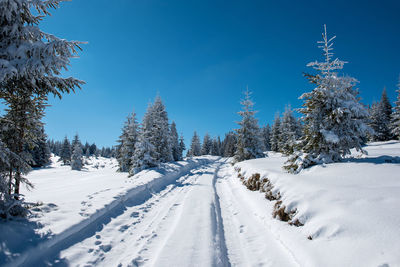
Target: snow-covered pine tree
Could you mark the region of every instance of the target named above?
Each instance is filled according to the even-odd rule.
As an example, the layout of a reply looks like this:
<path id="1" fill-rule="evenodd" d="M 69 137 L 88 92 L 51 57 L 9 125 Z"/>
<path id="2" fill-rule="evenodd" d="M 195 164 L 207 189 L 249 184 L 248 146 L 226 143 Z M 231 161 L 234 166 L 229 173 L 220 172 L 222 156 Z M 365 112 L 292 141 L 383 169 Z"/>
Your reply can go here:
<path id="1" fill-rule="evenodd" d="M 142 126 L 139 130 L 138 140 L 135 146 L 135 151 L 132 158 L 132 165 L 129 171 L 129 175 L 134 175 L 141 171 L 145 169 L 154 167 L 158 166 L 159 162 L 157 159 L 156 154 L 155 148 L 148 138 L 150 135 L 148 131 L 147 124 L 149 118 L 145 118 Z"/>
<path id="2" fill-rule="evenodd" d="M 67 137 L 67 135 L 64 139 L 64 140 L 60 153 L 60 160 L 62 160 L 64 165 L 70 164 L 72 154 L 71 147 L 70 143 Z"/>
<path id="3" fill-rule="evenodd" d="M 173 160 L 171 145 L 170 140 L 170 132 L 169 127 L 168 116 L 164 105 L 162 101 L 160 96 L 157 96 L 153 105 L 150 105 L 147 112 L 151 118 L 150 122 L 153 124 L 145 130 L 151 133 L 148 135 L 148 139 L 154 147 L 156 152 L 155 156 L 157 161 L 161 163 L 165 162 L 169 162 Z"/>
<path id="4" fill-rule="evenodd" d="M 33 163 L 30 165 L 33 167 L 42 167 L 50 163 L 50 157 L 51 155 L 49 145 L 47 141 L 47 136 L 45 133 L 43 125 L 37 132 L 37 139 L 35 147 L 29 152 L 32 154 Z"/>
<path id="5" fill-rule="evenodd" d="M 271 128 L 269 124 L 267 124 L 267 125 L 261 128 L 261 134 L 264 145 L 266 151 L 270 151 L 271 149 L 271 145 L 270 141 L 271 137 Z"/>
<path id="6" fill-rule="evenodd" d="M 25 154 L 24 147 L 26 143 L 30 142 L 29 137 L 30 133 L 29 122 L 32 118 L 32 111 L 38 114 L 44 107 L 43 103 L 47 102 L 48 93 L 61 98 L 62 93 L 69 93 L 84 83 L 74 78 L 60 78 L 61 71 L 66 70 L 71 58 L 76 56 L 77 49 L 81 43 L 75 41 L 71 42 L 41 31 L 38 26 L 43 17 L 50 14 L 49 9 L 58 7 L 61 0 L 50 0 L 46 1 L 40 0 L 1 0 L 0 5 L 0 23 L 1 27 L 0 50 L 1 59 L 0 78 L 0 98 L 4 100 L 4 104 L 17 115 L 11 122 L 15 130 L 14 134 L 16 143 L 12 147 L 7 147 L 20 158 L 24 158 Z M 14 193 L 18 196 L 21 181 L 26 179 L 21 178 L 23 166 L 15 165 L 13 169 L 14 182 Z"/>
<path id="7" fill-rule="evenodd" d="M 212 142 L 211 155 L 216 156 L 221 156 L 221 143 L 219 135 L 216 139 L 215 137 Z"/>
<path id="8" fill-rule="evenodd" d="M 180 150 L 179 143 L 179 137 L 177 131 L 175 122 L 174 121 L 171 123 L 170 130 L 170 141 L 172 152 L 173 159 L 174 161 L 178 161 L 181 160 L 181 156 L 182 154 Z"/>
<path id="9" fill-rule="evenodd" d="M 256 112 L 253 108 L 254 104 L 250 97 L 251 94 L 247 87 L 247 89 L 244 93 L 245 97 L 241 102 L 242 110 L 238 112 L 242 119 L 239 123 L 240 128 L 236 130 L 237 134 L 237 143 L 235 155 L 234 157 L 236 162 L 238 162 L 250 159 L 259 158 L 264 156 L 263 151 L 265 150 L 264 145 L 261 138 L 261 134 L 257 119 L 255 117 Z"/>
<path id="10" fill-rule="evenodd" d="M 298 137 L 298 123 L 295 117 L 294 118 L 293 112 L 289 104 L 285 109 L 285 111 L 283 115 L 280 127 L 280 131 L 281 133 L 279 143 L 280 150 L 283 154 L 288 155 L 292 154 L 294 151 L 294 147 L 296 143 L 296 141 Z"/>
<path id="11" fill-rule="evenodd" d="M 237 135 L 233 132 L 228 132 L 225 136 L 222 147 L 222 153 L 224 157 L 232 157 L 235 155 L 236 149 L 237 139 Z"/>
<path id="12" fill-rule="evenodd" d="M 179 141 L 179 160 L 182 160 L 183 158 L 183 151 L 187 149 L 186 148 L 184 141 L 184 138 L 182 134 L 181 135 Z"/>
<path id="13" fill-rule="evenodd" d="M 345 62 L 338 59 L 332 60 L 332 48 L 334 37 L 329 39 L 326 32 L 326 26 L 324 26 L 323 40 L 318 42 L 324 52 L 325 62 L 312 62 L 307 65 L 319 71 L 318 75 L 306 75 L 310 82 L 317 87 L 312 91 L 304 94 L 299 98 L 304 100 L 304 104 L 300 111 L 303 115 L 302 119 L 304 122 L 304 134 L 299 144 L 296 152 L 289 158 L 284 167 L 288 172 L 297 173 L 303 169 L 316 164 L 323 163 L 329 163 L 338 161 L 344 156 L 350 153 L 350 149 L 355 148 L 356 150 L 364 152 L 361 146 L 362 142 L 362 137 L 365 136 L 369 129 L 364 122 L 368 114 L 363 105 L 359 103 L 358 94 L 353 88 L 357 80 L 348 76 L 340 76 L 334 71 L 342 69 Z"/>
<path id="14" fill-rule="evenodd" d="M 198 136 L 196 131 L 195 130 L 191 141 L 191 145 L 189 150 L 187 154 L 188 157 L 200 156 L 201 154 L 201 147 L 200 140 L 199 136 Z"/>
<path id="15" fill-rule="evenodd" d="M 75 144 L 73 148 L 73 152 L 71 158 L 71 169 L 74 170 L 80 171 L 81 170 L 83 166 L 82 149 L 82 144 L 81 146 L 79 139 L 78 140 L 79 142 L 75 142 Z"/>
<path id="16" fill-rule="evenodd" d="M 400 139 L 400 76 L 399 78 L 398 88 L 397 92 L 398 94 L 397 99 L 395 103 L 394 109 L 392 114 L 391 129 L 391 133 L 396 137 L 399 139 Z"/>
<path id="17" fill-rule="evenodd" d="M 374 104 L 371 109 L 370 120 L 370 125 L 374 132 L 372 136 L 373 141 L 386 141 L 392 139 L 391 126 L 392 107 L 389 100 L 387 96 L 386 88 L 384 88 L 382 93 L 380 102 L 378 104 Z"/>
<path id="18" fill-rule="evenodd" d="M 79 137 L 78 133 L 76 133 L 71 143 L 71 146 L 73 150 L 77 144 L 78 145 L 82 147 L 82 144 L 79 138 Z"/>
<path id="19" fill-rule="evenodd" d="M 139 126 L 137 121 L 135 112 L 131 112 L 133 113 L 127 117 L 126 121 L 122 130 L 122 133 L 118 141 L 119 142 L 118 149 L 117 159 L 119 166 L 118 171 L 123 172 L 127 172 L 131 169 L 133 164 L 132 161 L 135 151 L 135 146 L 138 141 L 138 130 Z"/>
<path id="20" fill-rule="evenodd" d="M 273 124 L 271 128 L 270 143 L 271 150 L 277 152 L 281 151 L 281 146 L 280 148 L 281 140 L 281 119 L 279 115 L 279 113 L 278 113 L 275 115 L 275 119 Z"/>
<path id="21" fill-rule="evenodd" d="M 201 155 L 209 155 L 211 154 L 212 144 L 212 140 L 209 134 L 207 133 L 206 133 L 203 139 L 203 141 L 201 149 Z"/>

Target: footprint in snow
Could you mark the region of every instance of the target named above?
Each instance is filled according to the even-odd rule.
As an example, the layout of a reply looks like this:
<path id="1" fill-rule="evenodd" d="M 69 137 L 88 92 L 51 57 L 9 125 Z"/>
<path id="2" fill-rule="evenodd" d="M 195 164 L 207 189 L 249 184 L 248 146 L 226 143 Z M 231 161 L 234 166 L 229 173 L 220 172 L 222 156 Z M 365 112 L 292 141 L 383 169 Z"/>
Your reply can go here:
<path id="1" fill-rule="evenodd" d="M 100 248 L 102 251 L 107 252 L 111 250 L 112 246 L 110 244 L 108 245 L 101 245 Z"/>

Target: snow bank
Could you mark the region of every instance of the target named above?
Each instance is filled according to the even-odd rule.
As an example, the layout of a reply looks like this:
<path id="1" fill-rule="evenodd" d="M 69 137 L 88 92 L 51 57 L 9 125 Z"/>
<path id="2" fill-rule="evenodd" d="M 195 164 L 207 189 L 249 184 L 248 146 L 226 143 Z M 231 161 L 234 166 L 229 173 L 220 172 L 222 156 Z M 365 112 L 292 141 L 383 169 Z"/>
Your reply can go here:
<path id="1" fill-rule="evenodd" d="M 160 167 L 142 171 L 136 175 L 128 178 L 126 173 L 116 173 L 117 165 L 115 159 L 91 158 L 83 171 L 72 171 L 70 166 L 63 166 L 53 157 L 53 164 L 47 168 L 32 171 L 27 178 L 36 186 L 32 192 L 23 192 L 26 196 L 26 201 L 33 203 L 41 203 L 36 207 L 32 208 L 32 213 L 28 220 L 24 220 L 0 223 L 0 242 L 1 246 L 0 255 L 0 265 L 8 263 L 14 266 L 22 264 L 27 258 L 40 257 L 54 249 L 67 246 L 97 230 L 124 210 L 126 206 L 132 205 L 150 198 L 153 192 L 158 192 L 195 167 L 210 162 L 214 158 L 206 157 L 198 157 L 179 162 L 162 164 Z"/>
<path id="2" fill-rule="evenodd" d="M 292 252 L 297 259 L 306 266 L 400 266 L 400 173 L 400 143 L 396 141 L 373 143 L 364 148 L 368 151 L 368 156 L 356 156 L 350 157 L 343 162 L 312 167 L 296 175 L 287 174 L 281 168 L 286 159 L 278 153 L 270 153 L 268 158 L 245 161 L 234 165 L 240 168 L 245 180 L 255 173 L 260 173 L 261 177 L 267 177 L 273 185 L 275 193 L 280 192 L 282 202 L 286 207 L 286 211 L 298 210 L 294 218 L 305 224 L 301 227 L 290 226 L 285 223 L 275 220 L 272 224 L 272 229 Z"/>

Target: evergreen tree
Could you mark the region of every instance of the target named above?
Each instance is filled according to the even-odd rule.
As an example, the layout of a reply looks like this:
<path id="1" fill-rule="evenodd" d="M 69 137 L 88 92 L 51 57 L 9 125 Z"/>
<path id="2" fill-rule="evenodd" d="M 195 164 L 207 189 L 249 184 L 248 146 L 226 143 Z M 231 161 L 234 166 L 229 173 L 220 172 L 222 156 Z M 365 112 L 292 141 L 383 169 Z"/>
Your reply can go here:
<path id="1" fill-rule="evenodd" d="M 256 112 L 253 108 L 254 104 L 251 99 L 249 90 L 247 89 L 245 93 L 245 98 L 241 102 L 242 107 L 242 111 L 237 113 L 243 118 L 239 123 L 240 128 L 236 130 L 237 134 L 237 148 L 235 154 L 235 161 L 238 162 L 250 159 L 258 158 L 263 156 L 264 145 L 262 141 L 257 119 L 255 117 Z"/>
<path id="2" fill-rule="evenodd" d="M 226 134 L 224 139 L 222 148 L 223 156 L 226 157 L 232 157 L 234 156 L 236 151 L 237 137 L 235 133 L 234 132 L 230 132 Z"/>
<path id="3" fill-rule="evenodd" d="M 271 129 L 270 142 L 271 150 L 277 152 L 281 151 L 281 146 L 280 148 L 281 140 L 281 120 L 279 114 L 277 113 L 275 117 L 275 119 Z"/>
<path id="4" fill-rule="evenodd" d="M 75 142 L 75 144 L 73 148 L 73 152 L 71 162 L 71 169 L 74 170 L 80 171 L 81 170 L 83 166 L 82 151 L 82 147 L 80 143 L 81 142 Z M 74 141 L 80 141 L 78 140 L 80 139 L 76 140 Z"/>
<path id="5" fill-rule="evenodd" d="M 209 155 L 211 154 L 212 144 L 212 140 L 208 133 L 206 133 L 203 139 L 203 143 L 201 149 L 201 155 Z"/>
<path id="6" fill-rule="evenodd" d="M 14 142 L 8 149 L 20 158 L 26 160 L 25 145 L 37 141 L 31 136 L 34 128 L 31 123 L 42 116 L 48 94 L 60 97 L 62 93 L 69 93 L 84 83 L 74 78 L 60 78 L 61 71 L 66 70 L 71 58 L 75 56 L 80 43 L 75 41 L 71 42 L 58 38 L 52 34 L 48 34 L 40 30 L 39 23 L 45 16 L 50 14 L 49 9 L 59 7 L 60 0 L 38 1 L 22 0 L 2 0 L 0 4 L 0 23 L 1 27 L 0 50 L 2 65 L 0 72 L 0 96 L 8 110 L 8 120 L 14 131 Z M 26 170 L 22 165 L 13 165 L 10 174 L 11 179 L 14 179 L 14 192 L 18 199 L 21 181 L 28 181 L 21 176 Z"/>
<path id="7" fill-rule="evenodd" d="M 136 119 L 136 115 L 134 112 L 129 116 L 128 116 L 126 121 L 122 130 L 122 134 L 118 140 L 119 144 L 118 149 L 117 160 L 119 164 L 119 171 L 123 172 L 127 172 L 131 169 L 133 164 L 132 159 L 135 152 L 135 146 L 138 141 L 138 130 L 139 126 Z"/>
<path id="8" fill-rule="evenodd" d="M 135 151 L 132 158 L 132 165 L 129 171 L 130 175 L 133 175 L 145 169 L 154 167 L 158 166 L 159 163 L 156 156 L 157 152 L 156 153 L 155 148 L 148 138 L 150 133 L 144 131 L 147 131 L 147 125 L 146 127 L 143 125 L 139 132 L 138 140 L 135 147 Z"/>
<path id="9" fill-rule="evenodd" d="M 271 141 L 270 143 L 271 137 L 271 128 L 269 124 L 265 125 L 267 126 L 262 127 L 261 132 L 261 134 L 264 145 L 266 151 L 270 151 L 271 149 Z"/>
<path id="10" fill-rule="evenodd" d="M 200 139 L 195 131 L 192 138 L 191 143 L 190 149 L 189 150 L 187 154 L 188 157 L 199 156 L 201 155 L 201 148 Z"/>
<path id="11" fill-rule="evenodd" d="M 79 135 L 76 133 L 73 140 L 72 139 L 71 147 L 74 149 L 76 145 L 80 145 L 78 146 L 82 147 L 81 140 L 80 142 Z"/>
<path id="12" fill-rule="evenodd" d="M 298 137 L 299 128 L 298 123 L 295 117 L 294 116 L 290 106 L 287 106 L 283 115 L 282 120 L 280 127 L 280 136 L 279 145 L 280 149 L 285 155 L 289 155 L 293 153 L 295 144 Z"/>
<path id="13" fill-rule="evenodd" d="M 186 148 L 184 141 L 183 135 L 181 135 L 179 141 L 179 160 L 182 160 L 183 158 L 183 151 L 187 149 Z"/>
<path id="14" fill-rule="evenodd" d="M 392 107 L 386 93 L 386 88 L 384 88 L 382 94 L 381 99 L 379 103 L 372 106 L 372 112 L 370 115 L 370 125 L 374 132 L 372 135 L 372 141 L 386 141 L 392 139 L 391 128 L 391 123 Z"/>
<path id="15" fill-rule="evenodd" d="M 342 157 L 350 153 L 351 148 L 364 152 L 361 146 L 363 137 L 369 129 L 364 122 L 368 114 L 363 105 L 359 103 L 358 94 L 353 88 L 357 81 L 354 78 L 346 76 L 340 76 L 334 71 L 342 69 L 345 62 L 338 59 L 332 60 L 332 42 L 335 37 L 328 39 L 325 26 L 325 31 L 323 34 L 323 41 L 319 41 L 324 52 L 325 62 L 312 62 L 307 65 L 321 72 L 316 75 L 306 75 L 311 83 L 315 84 L 316 88 L 313 91 L 303 94 L 300 98 L 305 100 L 303 107 L 300 111 L 303 115 L 304 127 L 304 135 L 296 148 L 296 152 L 288 161 L 285 166 L 285 169 L 292 173 L 296 173 L 312 165 L 320 163 L 327 163 L 339 161 Z"/>
<path id="16" fill-rule="evenodd" d="M 38 131 L 37 134 L 37 139 L 35 147 L 30 151 L 30 152 L 32 156 L 33 162 L 31 165 L 33 167 L 42 167 L 50 163 L 50 157 L 51 155 L 49 145 L 47 141 L 47 136 L 45 133 L 43 125 Z"/>
<path id="17" fill-rule="evenodd" d="M 67 137 L 65 137 L 60 153 L 60 160 L 62 160 L 64 164 L 65 165 L 70 164 L 72 154 L 71 150 L 71 146 L 69 141 Z"/>
<path id="18" fill-rule="evenodd" d="M 153 137 L 151 141 L 156 150 L 158 156 L 157 160 L 162 163 L 163 162 L 169 162 L 173 160 L 171 145 L 170 139 L 169 134 L 170 136 L 168 117 L 165 107 L 160 97 L 157 96 L 153 105 L 151 109 L 153 120 L 153 124 L 152 133 Z"/>
<path id="19" fill-rule="evenodd" d="M 170 140 L 172 152 L 173 159 L 174 161 L 178 161 L 181 160 L 182 154 L 181 150 L 180 152 L 179 141 L 179 137 L 177 131 L 175 122 L 173 122 L 171 123 L 170 132 Z"/>
<path id="20" fill-rule="evenodd" d="M 391 133 L 399 139 L 400 139 L 400 76 L 399 78 L 399 79 L 397 94 L 398 92 L 397 101 L 395 102 L 394 111 L 392 114 L 392 120 Z"/>
<path id="21" fill-rule="evenodd" d="M 211 155 L 216 156 L 220 156 L 222 155 L 221 150 L 221 145 L 222 147 L 219 135 L 216 139 L 215 137 L 212 142 Z"/>

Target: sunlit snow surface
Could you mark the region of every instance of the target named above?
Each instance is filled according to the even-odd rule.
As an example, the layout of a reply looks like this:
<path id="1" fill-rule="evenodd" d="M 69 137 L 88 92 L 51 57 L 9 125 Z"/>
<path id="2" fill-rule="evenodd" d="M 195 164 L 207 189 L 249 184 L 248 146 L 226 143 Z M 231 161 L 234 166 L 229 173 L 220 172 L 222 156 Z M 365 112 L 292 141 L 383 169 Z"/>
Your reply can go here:
<path id="1" fill-rule="evenodd" d="M 9 222 L 0 222 L 0 265 L 19 266 L 44 266 L 48 265 L 69 266 L 376 266 L 400 266 L 400 143 L 396 141 L 382 143 L 373 143 L 366 147 L 369 156 L 354 155 L 343 162 L 312 167 L 296 175 L 285 174 L 281 168 L 286 158 L 277 153 L 270 153 L 268 158 L 246 161 L 238 164 L 246 178 L 256 172 L 270 179 L 276 191 L 280 191 L 283 203 L 289 209 L 297 209 L 296 217 L 306 225 L 299 228 L 272 218 L 273 202 L 266 200 L 263 193 L 249 191 L 242 184 L 228 159 L 205 156 L 174 163 L 165 164 L 158 169 L 146 170 L 132 177 L 116 172 L 117 164 L 114 159 L 91 158 L 83 171 L 72 171 L 69 166 L 63 166 L 54 158 L 51 167 L 32 171 L 28 177 L 36 186 L 31 192 L 24 190 L 27 203 L 42 203 L 33 209 L 27 221 L 23 219 Z"/>

